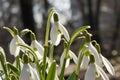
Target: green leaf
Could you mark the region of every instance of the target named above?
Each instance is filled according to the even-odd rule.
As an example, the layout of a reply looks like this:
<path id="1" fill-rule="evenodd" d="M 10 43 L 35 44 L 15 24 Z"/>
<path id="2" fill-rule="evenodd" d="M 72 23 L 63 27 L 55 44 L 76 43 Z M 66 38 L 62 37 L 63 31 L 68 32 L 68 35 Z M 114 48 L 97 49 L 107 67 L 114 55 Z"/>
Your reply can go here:
<path id="1" fill-rule="evenodd" d="M 75 70 L 68 78 L 67 80 L 77 80 L 78 77 L 76 73 L 75 74 Z"/>
<path id="2" fill-rule="evenodd" d="M 12 74 L 11 76 L 10 74 L 10 80 L 19 80 L 15 77 L 16 76 Z"/>
<path id="3" fill-rule="evenodd" d="M 2 67 L 7 78 L 8 75 L 6 62 L 6 58 L 5 53 L 2 47 L 0 47 L 0 59 Z"/>
<path id="4" fill-rule="evenodd" d="M 72 35 L 70 40 L 70 44 L 72 44 L 72 43 L 77 36 L 87 29 L 91 27 L 89 26 L 84 26 L 80 28 L 75 31 Z"/>
<path id="5" fill-rule="evenodd" d="M 53 61 L 48 72 L 47 79 L 45 80 L 55 80 L 55 79 L 56 75 L 55 77 L 56 73 L 56 63 L 57 62 Z"/>
<path id="6" fill-rule="evenodd" d="M 7 27 L 4 27 L 2 28 L 9 32 L 12 36 L 13 38 L 14 34 L 14 31 Z"/>
<path id="7" fill-rule="evenodd" d="M 20 32 L 20 36 L 22 37 L 31 31 L 29 29 L 25 29 Z"/>
<path id="8" fill-rule="evenodd" d="M 7 62 L 7 66 L 11 69 L 11 71 L 19 77 L 20 73 L 20 69 L 19 71 L 15 66 L 14 67 L 11 63 Z"/>

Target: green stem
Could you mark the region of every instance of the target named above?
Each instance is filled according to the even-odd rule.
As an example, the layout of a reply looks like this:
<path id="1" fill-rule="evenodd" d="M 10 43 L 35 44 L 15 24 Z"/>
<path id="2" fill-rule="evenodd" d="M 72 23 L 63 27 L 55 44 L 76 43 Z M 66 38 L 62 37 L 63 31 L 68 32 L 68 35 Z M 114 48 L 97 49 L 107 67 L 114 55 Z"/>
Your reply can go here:
<path id="1" fill-rule="evenodd" d="M 80 80 L 78 79 L 79 77 L 78 76 L 80 71 L 80 67 L 83 57 L 83 55 L 82 50 L 79 54 L 78 59 L 78 63 L 76 68 L 77 80 Z"/>
<path id="2" fill-rule="evenodd" d="M 48 46 L 44 46 L 44 51 L 43 64 L 43 74 L 44 80 L 45 80 L 45 79 L 46 75 L 45 77 L 46 67 L 46 59 L 48 51 Z"/>
<path id="3" fill-rule="evenodd" d="M 48 14 L 48 17 L 47 22 L 46 29 L 45 42 L 45 46 L 48 46 L 49 32 L 50 30 L 50 21 L 52 16 L 56 11 L 53 9 L 52 8 Z"/>
<path id="4" fill-rule="evenodd" d="M 66 51 L 63 63 L 62 68 L 60 75 L 60 76 L 59 80 L 64 80 L 64 75 L 66 62 L 67 60 L 66 56 L 69 52 L 70 47 L 69 44 L 66 48 Z"/>
<path id="5" fill-rule="evenodd" d="M 50 21 L 52 16 L 56 11 L 53 9 L 51 9 L 48 15 L 47 23 L 46 28 L 45 42 L 44 46 L 44 50 L 43 63 L 43 76 L 45 80 L 46 65 L 46 59 L 48 51 L 48 42 L 49 38 L 50 26 Z"/>
<path id="6" fill-rule="evenodd" d="M 16 62 L 16 69 L 17 67 L 20 71 L 21 70 L 20 63 L 20 58 L 19 54 L 16 58 L 15 56 Z"/>
<path id="7" fill-rule="evenodd" d="M 53 60 L 53 54 L 54 48 L 54 44 L 50 44 L 50 46 L 49 53 L 50 51 L 49 56 L 50 60 Z"/>
<path id="8" fill-rule="evenodd" d="M 64 60 L 62 68 L 60 75 L 60 76 L 59 80 L 64 80 L 64 75 L 66 62 L 67 59 L 65 57 Z"/>

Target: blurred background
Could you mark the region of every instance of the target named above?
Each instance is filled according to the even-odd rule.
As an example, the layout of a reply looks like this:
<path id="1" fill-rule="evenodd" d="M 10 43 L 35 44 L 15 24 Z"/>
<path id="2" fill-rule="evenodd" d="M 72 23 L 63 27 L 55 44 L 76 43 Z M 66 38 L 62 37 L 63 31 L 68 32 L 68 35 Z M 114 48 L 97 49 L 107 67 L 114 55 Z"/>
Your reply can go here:
<path id="1" fill-rule="evenodd" d="M 8 47 L 9 43 L 12 38 L 9 33 L 4 30 L 3 31 L 3 26 L 6 26 L 11 28 L 15 26 L 20 30 L 27 28 L 31 29 L 37 36 L 37 38 L 42 45 L 44 42 L 45 28 L 46 24 L 47 14 L 50 8 L 54 7 L 58 12 L 60 15 L 60 20 L 62 24 L 64 24 L 70 33 L 70 34 L 75 30 L 82 26 L 86 25 L 90 25 L 92 29 L 88 30 L 93 34 L 93 39 L 97 40 L 97 42 L 101 45 L 102 53 L 102 54 L 110 60 L 114 66 L 116 71 L 116 75 L 110 79 L 113 80 L 120 80 L 120 55 L 120 0 L 0 0 L 0 46 L 2 46 L 6 52 L 8 61 L 9 61 L 13 60 L 11 54 L 10 56 Z M 79 46 L 79 45 L 77 41 L 75 41 L 71 49 L 71 51 L 72 49 L 75 53 Z M 56 60 L 61 54 L 62 50 L 61 51 L 56 48 L 56 53 L 59 53 L 55 55 Z M 25 39 L 28 44 L 30 43 L 30 40 L 28 36 L 27 35 Z M 60 45 L 59 47 L 61 48 L 64 46 Z"/>

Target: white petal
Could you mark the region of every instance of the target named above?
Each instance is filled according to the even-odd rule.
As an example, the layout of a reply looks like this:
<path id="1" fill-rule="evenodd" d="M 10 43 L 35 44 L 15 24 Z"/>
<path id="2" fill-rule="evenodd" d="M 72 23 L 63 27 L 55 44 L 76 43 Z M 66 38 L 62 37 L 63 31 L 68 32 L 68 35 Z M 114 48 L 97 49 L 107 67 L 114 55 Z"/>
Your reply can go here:
<path id="1" fill-rule="evenodd" d="M 63 62 L 65 57 L 66 50 L 64 50 L 60 58 L 60 66 L 62 67 L 63 66 Z M 65 67 L 67 68 L 68 67 L 70 63 L 70 59 L 68 59 L 67 58 Z"/>
<path id="2" fill-rule="evenodd" d="M 90 61 L 89 57 L 84 55 L 81 63 L 81 68 L 86 69 L 88 66 L 89 61 Z"/>
<path id="3" fill-rule="evenodd" d="M 95 65 L 94 64 L 90 64 L 85 74 L 85 79 L 83 80 L 95 80 L 95 75 L 96 77 L 95 72 Z"/>
<path id="4" fill-rule="evenodd" d="M 19 80 L 29 80 L 30 73 L 29 72 L 29 67 L 26 63 L 25 65 L 24 63 L 23 68 L 20 75 Z"/>
<path id="5" fill-rule="evenodd" d="M 0 70 L 4 70 L 3 69 L 0 61 Z"/>
<path id="6" fill-rule="evenodd" d="M 59 27 L 62 33 L 68 42 L 70 39 L 70 38 L 69 34 L 67 30 L 62 24 L 58 22 Z"/>
<path id="7" fill-rule="evenodd" d="M 31 42 L 31 47 L 33 48 L 37 48 L 37 49 L 40 55 L 41 53 L 42 57 L 44 53 L 44 49 L 42 45 L 36 40 L 35 40 Z"/>
<path id="8" fill-rule="evenodd" d="M 39 60 L 42 60 L 43 58 L 43 56 L 37 51 L 35 51 L 36 54 Z"/>
<path id="9" fill-rule="evenodd" d="M 56 26 L 52 26 L 50 33 L 50 38 L 52 43 L 56 46 L 60 43 L 61 39 L 61 35 L 58 31 L 58 28 Z"/>
<path id="10" fill-rule="evenodd" d="M 21 47 L 16 46 L 17 41 L 16 43 L 17 40 L 15 39 L 18 37 L 14 36 L 10 43 L 10 46 L 9 47 L 11 55 L 14 55 L 15 57 L 19 54 L 20 48 Z"/>
<path id="11" fill-rule="evenodd" d="M 17 34 L 17 39 L 18 41 L 16 42 L 20 43 L 25 44 L 25 43 Z"/>
<path id="12" fill-rule="evenodd" d="M 77 64 L 77 57 L 74 52 L 73 53 L 70 49 L 69 51 L 69 54 L 72 59 L 73 57 L 73 61 Z"/>
<path id="13" fill-rule="evenodd" d="M 24 64 L 23 68 L 20 75 L 19 80 L 40 80 L 38 75 L 36 71 L 28 64 Z"/>
<path id="14" fill-rule="evenodd" d="M 65 68 L 67 68 L 70 64 L 70 59 L 67 59 L 66 62 Z"/>
<path id="15" fill-rule="evenodd" d="M 67 50 L 64 50 L 60 58 L 60 66 L 62 67 L 65 55 L 65 51 Z"/>
<path id="16" fill-rule="evenodd" d="M 105 57 L 101 55 L 102 59 L 103 62 L 106 68 L 111 75 L 115 75 L 115 71 L 112 65 Z"/>
<path id="17" fill-rule="evenodd" d="M 103 80 L 109 80 L 108 76 L 106 74 L 101 67 L 99 67 L 96 63 L 95 66 L 96 64 L 96 69 L 98 73 L 102 76 Z"/>
<path id="18" fill-rule="evenodd" d="M 95 63 L 100 66 L 101 66 L 101 61 L 99 60 L 101 60 L 99 56 L 98 52 L 94 46 L 93 47 L 92 43 L 88 43 L 89 50 L 90 50 L 95 59 Z"/>

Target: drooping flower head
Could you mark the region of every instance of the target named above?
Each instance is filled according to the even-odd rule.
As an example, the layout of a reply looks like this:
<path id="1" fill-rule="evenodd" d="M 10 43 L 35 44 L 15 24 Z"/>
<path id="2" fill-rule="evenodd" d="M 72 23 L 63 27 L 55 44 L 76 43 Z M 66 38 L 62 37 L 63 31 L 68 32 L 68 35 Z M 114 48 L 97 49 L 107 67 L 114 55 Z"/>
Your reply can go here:
<path id="1" fill-rule="evenodd" d="M 24 44 L 24 41 L 17 35 L 15 35 L 11 41 L 10 44 L 9 48 L 10 50 L 10 54 L 15 56 L 15 57 L 19 54 L 20 50 L 20 46 L 17 46 L 18 43 L 20 43 Z"/>
<path id="2" fill-rule="evenodd" d="M 60 43 L 61 39 L 62 34 L 68 42 L 70 39 L 69 34 L 67 30 L 60 22 L 58 16 L 58 14 L 54 14 L 53 16 L 54 18 L 54 22 L 50 32 L 50 39 L 52 43 L 56 46 Z"/>
<path id="3" fill-rule="evenodd" d="M 76 64 L 77 64 L 77 55 L 76 57 L 75 53 L 73 53 L 70 49 L 68 53 L 69 57 L 69 58 L 67 58 L 65 67 L 67 68 L 69 66 L 70 62 L 70 59 L 71 57 Z M 60 66 L 62 67 L 64 59 L 66 56 L 66 50 L 65 48 L 60 58 Z"/>
<path id="4" fill-rule="evenodd" d="M 31 46 L 32 48 L 35 52 L 39 60 L 40 59 L 41 60 L 43 58 L 44 50 L 43 46 L 37 41 L 35 36 L 33 32 L 31 32 L 31 41 L 32 39 Z"/>
<path id="5" fill-rule="evenodd" d="M 22 70 L 20 74 L 19 80 L 40 80 L 39 77 L 39 75 L 36 69 L 34 68 L 36 67 L 31 66 L 30 63 L 30 57 L 29 59 L 28 55 L 24 54 L 22 58 L 23 62 L 23 65 Z"/>
<path id="6" fill-rule="evenodd" d="M 100 75 L 103 79 L 104 80 L 109 80 L 109 78 L 102 68 L 98 65 L 95 63 L 95 60 L 93 55 L 91 55 L 90 58 L 90 63 L 88 68 L 85 74 L 85 76 L 84 80 L 95 80 L 97 75 Z M 96 73 L 97 73 L 97 74 L 96 75 Z"/>
<path id="7" fill-rule="evenodd" d="M 24 63 L 23 68 L 20 75 L 19 80 L 40 80 L 37 72 L 36 73 L 36 69 L 35 71 L 30 64 L 25 64 Z"/>

